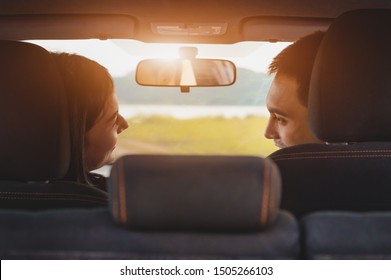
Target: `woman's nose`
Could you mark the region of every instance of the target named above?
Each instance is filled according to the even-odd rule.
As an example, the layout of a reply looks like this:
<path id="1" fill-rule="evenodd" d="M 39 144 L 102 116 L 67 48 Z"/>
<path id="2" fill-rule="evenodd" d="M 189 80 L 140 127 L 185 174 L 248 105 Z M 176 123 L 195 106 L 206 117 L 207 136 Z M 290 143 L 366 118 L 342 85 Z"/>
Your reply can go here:
<path id="1" fill-rule="evenodd" d="M 119 119 L 119 123 L 117 131 L 118 135 L 119 134 L 130 126 L 128 124 L 127 122 L 123 116 L 121 115 L 118 116 Z"/>

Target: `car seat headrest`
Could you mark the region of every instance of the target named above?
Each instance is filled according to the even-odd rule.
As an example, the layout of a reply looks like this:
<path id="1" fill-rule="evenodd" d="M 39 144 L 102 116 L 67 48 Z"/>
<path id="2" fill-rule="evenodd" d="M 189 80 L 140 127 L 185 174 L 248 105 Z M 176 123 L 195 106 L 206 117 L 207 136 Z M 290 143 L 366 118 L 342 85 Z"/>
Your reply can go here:
<path id="1" fill-rule="evenodd" d="M 27 181 L 56 179 L 64 176 L 69 166 L 70 148 L 69 132 L 65 89 L 57 67 L 49 52 L 42 48 L 33 44 L 14 41 L 0 41 L 0 110 L 1 114 L 0 123 L 0 180 L 14 180 Z"/>
<path id="2" fill-rule="evenodd" d="M 312 73 L 309 96 L 309 116 L 312 130 L 318 138 L 328 142 L 352 142 L 375 141 L 391 141 L 391 85 L 390 81 L 391 75 L 391 38 L 388 33 L 391 25 L 391 10 L 357 10 L 342 14 L 331 25 L 326 33 L 319 49 Z"/>
<path id="3" fill-rule="evenodd" d="M 275 220 L 279 206 L 281 189 L 280 174 L 275 164 L 271 161 L 255 157 L 235 156 L 186 156 L 130 155 L 119 159 L 114 163 L 109 181 L 111 210 L 116 221 L 132 229 L 153 230 L 162 230 L 247 231 L 256 230 L 272 224 Z"/>

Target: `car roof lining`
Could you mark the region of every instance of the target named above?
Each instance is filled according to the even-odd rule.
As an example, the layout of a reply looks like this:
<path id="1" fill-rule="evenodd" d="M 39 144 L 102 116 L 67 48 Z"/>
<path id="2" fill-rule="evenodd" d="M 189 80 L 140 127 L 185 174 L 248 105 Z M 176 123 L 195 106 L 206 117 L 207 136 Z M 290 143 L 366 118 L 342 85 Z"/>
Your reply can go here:
<path id="1" fill-rule="evenodd" d="M 324 30 L 334 18 L 347 10 L 369 8 L 391 8 L 391 1 L 385 0 L 304 0 L 300 1 L 282 0 L 244 0 L 240 1 L 232 0 L 219 1 L 215 0 L 184 0 L 180 1 L 172 0 L 151 0 L 147 1 L 119 0 L 102 1 L 90 0 L 38 0 L 34 1 L 16 0 L 2 0 L 0 4 L 0 38 L 14 40 L 23 39 L 42 39 L 127 38 L 147 42 L 207 43 L 234 43 L 242 41 L 293 41 L 302 36 L 317 30 Z M 153 25 L 157 23 L 181 23 L 185 25 L 191 25 L 195 23 L 216 23 L 221 23 L 227 26 L 225 34 L 211 36 L 199 35 L 160 35 L 153 31 Z"/>
<path id="2" fill-rule="evenodd" d="M 41 39 L 82 39 L 97 38 L 101 39 L 112 38 L 129 38 L 134 37 L 134 28 L 135 22 L 130 16 L 116 15 L 19 15 L 17 16 L 6 16 L 0 17 L 0 35 L 1 39 L 14 40 Z"/>
<path id="3" fill-rule="evenodd" d="M 333 20 L 332 18 L 313 18 L 291 17 L 254 17 L 244 20 L 241 26 L 244 41 L 294 41 L 301 37 L 320 30 L 325 32 Z"/>
<path id="4" fill-rule="evenodd" d="M 144 31 L 142 36 L 138 35 L 137 28 L 137 21 L 133 18 L 129 16 L 119 15 L 17 15 L 15 16 L 0 16 L 0 38 L 6 40 L 52 39 L 135 39 L 146 42 L 165 42 L 188 43 L 234 43 L 242 41 L 293 41 L 302 36 L 318 30 L 326 30 L 333 19 L 322 19 L 312 18 L 308 19 L 300 18 L 260 17 L 252 17 L 244 20 L 223 35 L 215 36 L 200 36 L 160 35 L 155 33 L 150 29 Z"/>
<path id="5" fill-rule="evenodd" d="M 175 19 L 181 21 L 187 19 L 191 21 L 198 19 L 209 21 L 212 17 L 219 21 L 242 18 L 243 19 L 250 16 L 325 17 L 335 18 L 342 13 L 348 10 L 357 9 L 380 8 L 391 7 L 391 5 L 388 0 L 305 0 L 298 1 L 286 0 L 240 0 L 242 1 L 234 0 L 183 0 L 179 1 L 175 0 L 147 0 L 143 1 L 135 0 L 114 0 L 106 1 L 86 0 L 82 1 L 78 0 L 37 0 L 33 1 L 19 0 L 2 0 L 0 6 L 0 15 L 52 14 L 119 14 L 137 16 L 137 20 L 141 22 L 156 20 L 170 20 Z"/>

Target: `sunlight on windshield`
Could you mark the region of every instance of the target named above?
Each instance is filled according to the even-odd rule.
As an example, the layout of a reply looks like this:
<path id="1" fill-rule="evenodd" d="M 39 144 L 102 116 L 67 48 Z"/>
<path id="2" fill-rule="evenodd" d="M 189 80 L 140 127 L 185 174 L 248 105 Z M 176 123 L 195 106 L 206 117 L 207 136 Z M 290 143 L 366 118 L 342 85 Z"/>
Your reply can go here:
<path id="1" fill-rule="evenodd" d="M 198 48 L 198 58 L 218 58 L 231 60 L 239 67 L 248 69 L 253 71 L 266 73 L 268 65 L 273 57 L 277 54 L 290 43 L 245 42 L 229 45 L 225 45 L 217 44 L 213 45 L 207 44 L 171 44 L 145 43 L 133 40 L 103 40 L 92 39 L 90 40 L 35 40 L 30 42 L 40 45 L 50 51 L 59 52 L 69 52 L 79 54 L 95 60 L 107 68 L 113 77 L 119 77 L 124 76 L 136 68 L 138 62 L 143 59 L 150 58 L 157 58 L 170 59 L 179 57 L 178 51 L 181 46 L 193 46 Z"/>
<path id="2" fill-rule="evenodd" d="M 117 155 L 141 153 L 182 154 L 232 154 L 266 156 L 277 149 L 272 142 L 263 136 L 268 116 L 265 106 L 265 98 L 272 80 L 267 74 L 267 69 L 273 57 L 290 43 L 246 42 L 228 45 L 188 44 L 157 44 L 145 43 L 133 40 L 35 40 L 30 42 L 40 45 L 50 51 L 76 53 L 94 60 L 106 67 L 113 77 L 121 111 L 131 127 L 119 136 L 117 148 Z M 198 48 L 198 58 L 229 59 L 237 65 L 237 80 L 234 85 L 226 87 L 209 87 L 191 88 L 190 93 L 182 94 L 178 88 L 156 87 L 142 87 L 135 82 L 135 68 L 140 60 L 152 58 L 179 58 L 178 49 L 184 45 Z"/>

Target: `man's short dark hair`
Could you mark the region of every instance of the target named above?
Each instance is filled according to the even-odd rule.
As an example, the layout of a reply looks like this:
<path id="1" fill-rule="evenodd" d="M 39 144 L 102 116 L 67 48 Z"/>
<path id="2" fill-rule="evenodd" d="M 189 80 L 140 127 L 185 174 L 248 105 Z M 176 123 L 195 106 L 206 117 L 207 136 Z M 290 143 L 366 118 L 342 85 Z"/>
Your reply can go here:
<path id="1" fill-rule="evenodd" d="M 273 60 L 269 67 L 269 74 L 276 74 L 276 76 L 283 75 L 293 78 L 298 82 L 298 88 L 299 100 L 307 107 L 309 87 L 310 80 L 312 69 L 319 46 L 323 38 L 325 32 L 319 31 L 316 32 L 301 38 L 281 51 Z"/>

